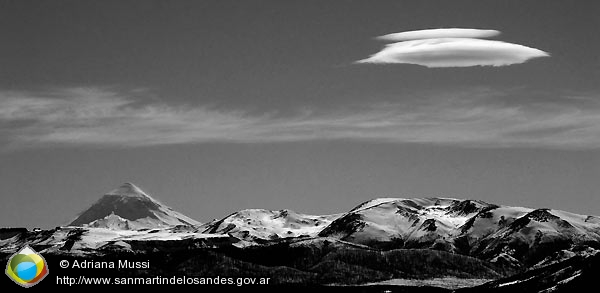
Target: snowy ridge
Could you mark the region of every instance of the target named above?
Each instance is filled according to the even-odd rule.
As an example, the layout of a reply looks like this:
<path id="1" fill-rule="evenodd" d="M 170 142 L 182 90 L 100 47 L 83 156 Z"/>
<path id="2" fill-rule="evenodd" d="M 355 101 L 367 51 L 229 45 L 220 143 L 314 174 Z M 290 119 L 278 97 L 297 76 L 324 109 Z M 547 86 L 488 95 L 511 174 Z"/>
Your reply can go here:
<path id="1" fill-rule="evenodd" d="M 498 261 L 514 266 L 518 266 L 525 262 L 531 265 L 543 260 L 548 251 L 576 248 L 579 252 L 585 250 L 577 246 L 600 242 L 600 223 L 595 216 L 585 216 L 558 210 L 525 208 L 495 205 L 476 200 L 460 200 L 452 198 L 384 198 L 367 201 L 336 219 L 318 234 L 322 237 L 333 237 L 346 241 L 381 248 L 430 248 L 478 256 L 488 260 Z"/>
<path id="2" fill-rule="evenodd" d="M 381 204 L 390 202 L 395 201 L 402 200 L 398 198 L 376 198 L 371 200 L 370 200 L 363 203 L 349 211 L 350 212 L 357 212 L 363 210 L 368 209 Z"/>
<path id="3" fill-rule="evenodd" d="M 413 199 L 399 198 L 386 198 L 372 200 L 365 203 L 345 214 L 321 232 L 320 236 L 329 236 L 336 235 L 342 239 L 359 243 L 396 241 L 397 240 L 422 242 L 421 240 L 431 241 L 441 237 L 453 234 L 474 215 L 483 208 L 488 207 L 485 203 L 469 201 L 462 201 L 451 198 L 417 198 Z"/>
<path id="4" fill-rule="evenodd" d="M 89 227 L 100 228 L 104 228 L 118 230 L 125 230 L 134 229 L 130 223 L 130 221 L 112 213 L 111 214 L 101 219 L 96 220 L 86 225 Z"/>
<path id="5" fill-rule="evenodd" d="M 232 214 L 219 221 L 214 222 L 205 229 L 205 233 L 229 234 L 245 240 L 261 239 L 265 240 L 274 239 L 304 236 L 308 236 L 312 237 L 318 234 L 323 228 L 331 223 L 336 218 L 340 216 L 339 214 L 333 215 L 318 216 L 302 214 L 289 210 L 274 211 L 261 209 L 247 209 Z"/>

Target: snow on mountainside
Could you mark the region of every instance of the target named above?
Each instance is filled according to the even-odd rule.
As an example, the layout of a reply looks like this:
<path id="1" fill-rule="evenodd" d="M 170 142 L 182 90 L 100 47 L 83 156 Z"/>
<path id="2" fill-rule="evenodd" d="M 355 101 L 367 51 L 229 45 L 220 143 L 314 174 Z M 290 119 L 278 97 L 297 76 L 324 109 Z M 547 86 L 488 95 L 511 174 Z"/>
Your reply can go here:
<path id="1" fill-rule="evenodd" d="M 340 214 L 334 215 L 317 216 L 301 214 L 288 210 L 275 211 L 260 209 L 247 209 L 232 214 L 219 221 L 216 221 L 208 225 L 204 231 L 206 233 L 227 234 L 232 235 L 240 239 L 249 240 L 260 239 L 265 240 L 304 236 L 316 236 L 323 228 L 331 223 Z"/>
<path id="2" fill-rule="evenodd" d="M 52 230 L 48 230 L 39 232 L 23 232 L 12 237 L 4 239 L 0 239 L 0 252 L 6 252 L 13 253 L 25 245 L 35 246 L 39 248 L 39 252 L 47 253 L 51 252 L 56 253 L 84 254 L 91 253 L 95 255 L 96 251 L 110 248 L 119 247 L 126 250 L 131 248 L 130 242 L 138 242 L 153 241 L 158 242 L 192 240 L 220 241 L 229 244 L 237 243 L 237 240 L 227 235 L 207 234 L 202 233 L 192 226 L 174 226 L 149 229 L 132 230 L 105 228 L 68 226 L 70 227 L 58 227 Z"/>
<path id="3" fill-rule="evenodd" d="M 557 210 L 543 209 L 530 210 L 522 216 L 514 210 L 504 211 L 493 210 L 484 215 L 480 215 L 472 222 L 476 223 L 482 218 L 484 222 L 492 219 L 490 223 L 486 224 L 487 227 L 496 227 L 495 231 L 489 230 L 489 234 L 481 238 L 475 238 L 479 233 L 471 233 L 478 230 L 465 229 L 464 233 L 465 237 L 474 243 L 470 252 L 485 257 L 492 257 L 501 252 L 506 253 L 530 265 L 540 262 L 549 254 L 558 250 L 575 248 L 580 249 L 586 245 L 592 244 L 599 248 L 600 238 L 600 224 L 585 221 L 588 217 Z M 498 222 L 492 220 L 500 218 Z"/>
<path id="4" fill-rule="evenodd" d="M 460 293 L 481 292 L 504 292 L 508 293 L 515 292 L 547 293 L 576 292 L 584 292 L 588 291 L 593 292 L 597 284 L 597 276 L 600 269 L 600 253 L 596 252 L 588 254 L 573 256 L 559 262 L 540 267 L 534 268 L 524 273 L 486 283 L 482 285 L 469 288 L 460 289 L 454 292 Z"/>
<path id="5" fill-rule="evenodd" d="M 511 264 L 522 262 L 531 265 L 542 260 L 550 253 L 563 249 L 571 249 L 581 245 L 595 244 L 600 247 L 600 223 L 595 216 L 584 216 L 557 210 L 501 206 L 474 200 L 461 200 L 449 198 L 419 198 L 415 199 L 385 198 L 366 202 L 339 217 L 318 234 L 323 237 L 333 237 L 350 242 L 381 248 L 430 248 L 475 256 L 490 260 L 501 261 Z"/>
<path id="6" fill-rule="evenodd" d="M 153 228 L 180 225 L 199 225 L 198 222 L 164 205 L 151 197 L 138 187 L 131 183 L 126 183 L 118 188 L 107 193 L 89 208 L 78 216 L 69 226 L 82 226 L 99 228 L 120 229 L 132 229 Z"/>
<path id="7" fill-rule="evenodd" d="M 249 209 L 240 211 L 202 225 L 153 199 L 133 184 L 128 183 L 108 193 L 72 222 L 69 226 L 41 232 L 16 231 L 10 230 L 0 234 L 0 250 L 10 250 L 26 243 L 54 249 L 84 251 L 118 243 L 129 245 L 146 240 L 153 241 L 220 238 L 227 239 L 219 244 L 242 247 L 278 243 L 288 243 L 295 246 L 329 243 L 329 239 L 337 239 L 338 243 L 343 243 L 383 250 L 402 249 L 431 249 L 466 255 L 490 262 L 511 270 L 552 264 L 577 255 L 581 255 L 600 249 L 600 217 L 580 215 L 558 210 L 501 206 L 477 200 L 464 200 L 452 198 L 378 198 L 363 203 L 346 213 L 321 216 L 300 214 L 289 210 L 274 211 L 261 209 Z"/>
<path id="8" fill-rule="evenodd" d="M 450 198 L 429 198 L 415 199 L 388 198 L 384 199 L 375 199 L 362 204 L 337 219 L 318 235 L 323 236 L 335 236 L 348 241 L 364 244 L 370 244 L 394 242 L 406 243 L 411 242 L 419 243 L 423 242 L 431 243 L 439 239 L 443 239 L 452 234 L 472 216 L 491 205 L 477 201 L 462 201 Z"/>
<path id="9" fill-rule="evenodd" d="M 129 224 L 130 221 L 112 213 L 111 214 L 101 219 L 98 219 L 87 224 L 88 227 L 101 228 L 105 228 L 117 230 L 130 230 L 131 228 Z"/>

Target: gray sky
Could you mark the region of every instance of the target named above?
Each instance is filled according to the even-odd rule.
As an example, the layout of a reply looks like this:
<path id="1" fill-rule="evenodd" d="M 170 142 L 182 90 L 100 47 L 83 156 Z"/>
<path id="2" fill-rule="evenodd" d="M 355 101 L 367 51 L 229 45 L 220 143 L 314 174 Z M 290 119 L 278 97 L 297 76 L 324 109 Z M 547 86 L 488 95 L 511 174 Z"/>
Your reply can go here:
<path id="1" fill-rule="evenodd" d="M 411 1 L 0 1 L 0 197 L 0 226 L 52 227 L 66 223 L 108 191 L 130 180 L 164 203 L 202 222 L 245 208 L 289 209 L 310 214 L 339 213 L 373 197 L 418 197 L 441 196 L 478 199 L 501 204 L 556 208 L 583 214 L 600 214 L 600 84 L 600 38 L 598 34 L 600 5 L 591 1 Z M 452 49 L 439 45 L 441 39 L 405 40 L 393 33 L 438 28 L 486 29 L 486 37 L 451 40 Z M 422 53 L 433 44 L 434 52 Z M 420 50 L 407 55 L 406 48 Z"/>

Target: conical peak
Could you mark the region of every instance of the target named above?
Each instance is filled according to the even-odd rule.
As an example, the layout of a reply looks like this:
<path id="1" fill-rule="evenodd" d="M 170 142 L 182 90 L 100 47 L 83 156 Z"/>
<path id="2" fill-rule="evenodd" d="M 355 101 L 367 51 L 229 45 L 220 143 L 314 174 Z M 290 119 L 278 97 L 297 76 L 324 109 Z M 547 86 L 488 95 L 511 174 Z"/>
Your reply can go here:
<path id="1" fill-rule="evenodd" d="M 107 193 L 89 208 L 83 212 L 69 225 L 74 226 L 80 226 L 89 225 L 98 220 L 97 224 L 101 226 L 106 225 L 110 226 L 115 223 L 117 224 L 122 222 L 121 219 L 129 221 L 126 227 L 158 227 L 174 225 L 189 224 L 195 225 L 199 223 L 175 211 L 169 207 L 152 198 L 133 183 L 127 182 L 117 188 Z M 119 224 L 118 227 L 123 227 Z"/>
<path id="2" fill-rule="evenodd" d="M 138 187 L 132 183 L 128 182 L 127 182 L 123 184 L 118 188 L 106 193 L 106 195 L 116 195 L 120 196 L 137 197 L 149 197 L 147 194 Z"/>

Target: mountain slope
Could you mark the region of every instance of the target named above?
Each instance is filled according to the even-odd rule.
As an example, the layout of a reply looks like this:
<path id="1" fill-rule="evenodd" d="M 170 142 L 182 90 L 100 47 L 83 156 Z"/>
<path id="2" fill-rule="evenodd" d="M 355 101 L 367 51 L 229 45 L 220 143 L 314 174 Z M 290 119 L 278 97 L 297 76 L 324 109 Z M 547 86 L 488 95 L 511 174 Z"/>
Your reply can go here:
<path id="1" fill-rule="evenodd" d="M 500 206 L 474 200 L 461 200 L 449 198 L 418 198 L 414 199 L 392 198 L 385 198 L 367 201 L 339 217 L 317 235 L 324 237 L 332 237 L 355 243 L 383 249 L 410 248 L 427 248 L 469 255 L 514 267 L 531 266 L 557 251 L 579 249 L 583 246 L 600 247 L 600 222 L 597 217 L 579 215 L 558 210 Z"/>
<path id="2" fill-rule="evenodd" d="M 249 240 L 272 240 L 282 238 L 286 238 L 304 236 L 315 236 L 325 227 L 331 223 L 338 215 L 315 216 L 296 213 L 294 211 L 286 210 L 275 211 L 260 209 L 247 209 L 232 214 L 220 220 L 207 225 L 203 233 L 226 234 L 232 235 L 240 239 Z"/>
<path id="3" fill-rule="evenodd" d="M 166 206 L 152 198 L 138 187 L 131 183 L 125 183 L 118 188 L 107 193 L 89 208 L 83 212 L 73 221 L 68 225 L 73 226 L 87 226 L 100 228 L 121 229 L 130 229 L 153 228 L 178 225 L 198 225 L 198 222 Z"/>
<path id="4" fill-rule="evenodd" d="M 536 209 L 516 218 L 511 218 L 505 215 L 499 217 L 505 219 L 504 223 L 499 222 L 496 226 L 497 230 L 480 239 L 473 238 L 472 231 L 466 230 L 464 234 L 475 240 L 470 252 L 485 258 L 493 257 L 500 253 L 506 253 L 530 265 L 540 261 L 553 252 L 581 245 L 598 244 L 600 240 L 600 225 L 585 221 L 586 217 L 556 210 L 544 209 Z M 493 211 L 490 218 L 498 217 L 499 213 Z M 494 227 L 492 224 L 487 227 Z"/>
<path id="5" fill-rule="evenodd" d="M 595 253 L 588 255 L 575 256 L 557 263 L 528 271 L 524 273 L 494 281 L 476 287 L 458 290 L 457 293 L 481 292 L 526 292 L 537 293 L 582 292 L 592 290 L 597 286 L 597 274 L 600 270 L 600 253 Z"/>
<path id="6" fill-rule="evenodd" d="M 460 227 L 472 216 L 484 209 L 493 206 L 484 202 L 468 200 L 462 200 L 447 198 L 420 198 L 413 199 L 391 198 L 375 199 L 362 204 L 337 219 L 329 226 L 319 233 L 320 236 L 332 236 L 356 243 L 378 246 L 393 243 L 402 247 L 428 247 L 435 243 L 446 243 L 446 238 L 457 233 Z"/>

